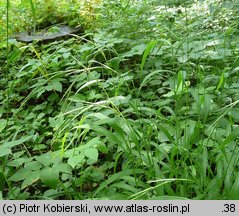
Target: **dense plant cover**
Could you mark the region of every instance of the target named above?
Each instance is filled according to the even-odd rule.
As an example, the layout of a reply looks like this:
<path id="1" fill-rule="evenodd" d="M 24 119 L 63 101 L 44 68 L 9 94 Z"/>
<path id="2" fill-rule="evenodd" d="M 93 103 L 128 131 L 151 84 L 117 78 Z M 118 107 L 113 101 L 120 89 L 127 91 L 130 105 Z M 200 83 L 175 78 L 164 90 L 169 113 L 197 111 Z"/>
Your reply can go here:
<path id="1" fill-rule="evenodd" d="M 13 1 L 0 1 L 0 50 L 0 199 L 239 199 L 239 178 L 238 173 L 239 145 L 239 83 L 238 79 L 239 63 L 239 28 L 238 5 L 237 1 L 205 0 L 192 1 L 114 0 L 63 1 L 25 0 Z M 84 34 L 47 43 L 32 42 L 27 44 L 18 42 L 13 36 L 23 31 L 35 32 L 58 23 L 84 27 Z"/>

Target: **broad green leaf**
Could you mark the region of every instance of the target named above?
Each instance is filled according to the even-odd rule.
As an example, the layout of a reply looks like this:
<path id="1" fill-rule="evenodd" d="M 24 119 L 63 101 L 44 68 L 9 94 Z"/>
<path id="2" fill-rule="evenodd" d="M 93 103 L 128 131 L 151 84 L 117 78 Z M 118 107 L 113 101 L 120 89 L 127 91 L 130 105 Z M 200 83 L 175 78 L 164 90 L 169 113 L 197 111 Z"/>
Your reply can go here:
<path id="1" fill-rule="evenodd" d="M 84 145 L 79 146 L 79 148 L 80 150 L 87 149 L 91 147 L 95 147 L 102 142 L 99 137 L 96 137 L 92 139 Z"/>
<path id="2" fill-rule="evenodd" d="M 57 163 L 53 164 L 53 166 L 52 167 L 56 170 L 60 172 L 65 173 L 71 174 L 72 169 L 70 165 L 66 163 L 64 163 L 60 162 L 62 163 Z"/>
<path id="3" fill-rule="evenodd" d="M 26 163 L 24 167 L 27 169 L 32 170 L 37 170 L 41 169 L 42 166 L 40 162 L 36 161 L 33 161 L 29 163 Z"/>
<path id="4" fill-rule="evenodd" d="M 41 144 L 36 144 L 38 145 L 34 146 L 33 151 L 37 151 L 42 150 L 47 148 L 47 145 Z"/>
<path id="5" fill-rule="evenodd" d="M 55 118 L 53 118 L 49 117 L 49 121 L 48 119 L 50 126 L 51 127 L 55 129 L 57 129 L 64 121 L 64 117 L 63 116 L 59 116 Z"/>
<path id="6" fill-rule="evenodd" d="M 25 178 L 21 186 L 21 189 L 23 189 L 34 183 L 39 180 L 40 173 L 39 169 L 38 171 L 29 171 L 28 174 L 27 178 Z"/>
<path id="7" fill-rule="evenodd" d="M 166 97 L 170 97 L 175 96 L 175 92 L 174 91 L 170 91 L 162 96 Z"/>
<path id="8" fill-rule="evenodd" d="M 37 98 L 39 98 L 46 90 L 46 88 L 44 87 L 39 87 L 38 91 L 37 92 Z"/>
<path id="9" fill-rule="evenodd" d="M 92 164 L 96 162 L 97 162 L 98 158 L 98 150 L 94 148 L 87 148 L 89 149 L 85 149 L 83 153 L 89 158 L 87 161 L 88 164 Z"/>
<path id="10" fill-rule="evenodd" d="M 146 48 L 146 45 L 144 44 L 140 44 L 134 47 L 128 52 L 123 55 L 123 57 L 131 57 L 137 55 L 142 55 Z"/>
<path id="11" fill-rule="evenodd" d="M 48 153 L 46 153 L 39 156 L 36 156 L 35 159 L 43 165 L 46 166 L 50 166 L 48 165 L 52 164 L 53 155 L 52 157 L 50 152 Z"/>
<path id="12" fill-rule="evenodd" d="M 67 49 L 63 47 L 61 48 L 56 52 L 63 54 L 61 53 L 66 53 L 70 50 L 68 49 Z M 59 32 L 59 29 L 58 30 Z"/>
<path id="13" fill-rule="evenodd" d="M 7 124 L 7 120 L 3 119 L 0 119 L 0 133 L 3 131 Z"/>
<path id="14" fill-rule="evenodd" d="M 12 161 L 11 161 L 7 164 L 8 166 L 17 167 L 21 166 L 26 160 L 28 158 L 22 157 L 20 158 L 18 158 Z"/>
<path id="15" fill-rule="evenodd" d="M 78 165 L 84 164 L 83 163 L 85 160 L 85 156 L 82 154 L 78 154 L 80 155 L 74 155 L 70 157 L 69 156 L 68 163 L 72 168 L 74 168 Z"/>
<path id="16" fill-rule="evenodd" d="M 215 41 L 215 39 L 213 40 L 208 41 L 205 43 L 205 47 L 210 46 L 215 46 L 223 43 L 223 40 L 216 39 Z"/>
<path id="17" fill-rule="evenodd" d="M 11 154 L 12 152 L 10 148 L 3 146 L 4 147 L 0 146 L 0 157 L 1 157 Z"/>
<path id="18" fill-rule="evenodd" d="M 47 186 L 52 187 L 50 188 L 56 189 L 57 186 L 59 182 L 59 171 L 51 167 L 47 167 L 43 169 L 42 168 L 40 175 L 40 179 L 42 182 L 43 183 Z"/>
<path id="19" fill-rule="evenodd" d="M 62 92 L 62 84 L 58 81 L 53 81 L 52 84 L 52 89 L 59 92 Z"/>
<path id="20" fill-rule="evenodd" d="M 237 108 L 232 108 L 229 112 L 229 116 L 233 118 L 235 122 L 236 121 L 239 121 L 239 109 Z"/>
<path id="21" fill-rule="evenodd" d="M 9 148 L 19 145 L 27 141 L 32 138 L 34 137 L 32 136 L 26 136 L 28 137 L 24 137 L 18 140 L 8 142 L 4 142 L 0 147 L 0 152 L 3 150 L 1 149 L 7 147 Z"/>
<path id="22" fill-rule="evenodd" d="M 217 51 L 209 50 L 208 51 L 204 51 L 204 55 L 206 59 L 207 58 L 215 60 L 221 59 L 224 57 L 220 55 Z"/>
<path id="23" fill-rule="evenodd" d="M 28 140 L 34 136 L 29 136 L 18 140 L 8 142 L 4 142 L 0 147 L 0 157 L 2 157 L 8 155 L 12 153 L 11 148 L 15 146 L 20 145 Z"/>
<path id="24" fill-rule="evenodd" d="M 39 171 L 33 171 L 29 169 L 25 168 L 23 168 L 19 170 L 8 179 L 9 181 L 13 181 L 15 182 L 23 180 L 27 180 L 25 181 L 28 182 L 28 183 L 32 181 L 33 182 L 39 179 Z"/>
<path id="25" fill-rule="evenodd" d="M 51 82 L 50 84 L 49 84 L 45 87 L 44 92 L 45 90 L 48 91 L 52 91 L 53 87 Z"/>
<path id="26" fill-rule="evenodd" d="M 160 125 L 158 126 L 159 128 L 162 132 L 167 138 L 170 142 L 174 143 L 174 139 L 169 132 L 168 129 L 163 126 L 164 125 Z"/>
<path id="27" fill-rule="evenodd" d="M 90 177 L 92 178 L 94 182 L 99 182 L 103 179 L 105 178 L 105 174 L 104 171 L 99 168 L 91 166 L 88 167 L 90 168 L 84 171 L 88 173 L 89 173 Z"/>
<path id="28" fill-rule="evenodd" d="M 98 150 L 103 153 L 108 153 L 108 149 L 106 145 L 102 142 L 100 142 L 97 147 Z"/>
<path id="29" fill-rule="evenodd" d="M 85 125 L 80 125 L 75 127 L 75 128 L 90 129 L 102 135 L 103 135 L 112 142 L 117 144 L 122 145 L 122 140 L 115 134 L 108 130 L 102 126 L 93 125 L 89 124 L 83 124 Z"/>
<path id="30" fill-rule="evenodd" d="M 108 99 L 108 101 L 116 106 L 118 106 L 122 104 L 128 104 L 129 101 L 131 97 L 129 94 L 127 97 L 121 96 L 116 96 Z"/>
<path id="31" fill-rule="evenodd" d="M 174 146 L 165 143 L 161 143 L 163 144 L 160 144 L 158 148 L 161 149 L 167 153 L 171 153 L 170 152 L 173 147 Z M 159 138 L 161 141 L 161 138 L 162 140 L 161 135 L 167 137 L 164 135 L 164 133 L 160 133 Z M 168 141 L 168 139 L 166 138 L 165 141 Z"/>
<path id="32" fill-rule="evenodd" d="M 189 55 L 182 55 L 178 57 L 177 60 L 182 63 L 184 63 L 188 61 L 189 59 Z"/>
<path id="33" fill-rule="evenodd" d="M 65 59 L 68 59 L 71 54 L 70 52 L 67 52 L 63 54 L 63 58 Z"/>
<path id="34" fill-rule="evenodd" d="M 69 158 L 80 154 L 80 149 L 84 149 L 84 146 L 86 145 L 84 145 L 71 149 L 64 151 L 64 157 Z"/>

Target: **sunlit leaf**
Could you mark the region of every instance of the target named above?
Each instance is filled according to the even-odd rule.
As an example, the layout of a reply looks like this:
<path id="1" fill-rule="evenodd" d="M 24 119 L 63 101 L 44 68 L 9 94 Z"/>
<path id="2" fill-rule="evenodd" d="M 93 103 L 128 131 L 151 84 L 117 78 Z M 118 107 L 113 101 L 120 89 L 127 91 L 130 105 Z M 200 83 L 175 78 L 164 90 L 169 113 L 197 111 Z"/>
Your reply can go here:
<path id="1" fill-rule="evenodd" d="M 78 165 L 82 165 L 85 160 L 85 155 L 81 154 L 77 155 L 74 155 L 70 157 L 69 157 L 68 161 L 67 161 L 69 165 L 73 168 L 74 168 Z"/>
<path id="2" fill-rule="evenodd" d="M 98 154 L 99 156 L 98 151 L 98 150 L 94 148 L 89 148 L 84 150 L 84 154 L 88 157 L 87 163 L 89 164 L 93 164 L 94 163 L 98 160 Z"/>

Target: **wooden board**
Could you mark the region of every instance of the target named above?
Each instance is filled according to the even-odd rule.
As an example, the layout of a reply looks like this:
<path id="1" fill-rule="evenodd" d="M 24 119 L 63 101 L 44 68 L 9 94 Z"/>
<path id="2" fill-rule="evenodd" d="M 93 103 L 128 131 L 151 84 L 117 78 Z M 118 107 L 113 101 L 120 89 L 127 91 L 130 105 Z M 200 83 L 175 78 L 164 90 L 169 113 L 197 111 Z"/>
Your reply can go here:
<path id="1" fill-rule="evenodd" d="M 83 32 L 82 28 L 80 27 L 75 28 L 63 25 L 62 25 L 55 27 L 57 28 L 57 32 L 52 33 L 47 30 L 46 30 L 30 35 L 24 32 L 19 34 L 15 37 L 17 41 L 28 43 L 35 41 L 49 42 L 63 38 L 72 34 L 81 33 Z"/>

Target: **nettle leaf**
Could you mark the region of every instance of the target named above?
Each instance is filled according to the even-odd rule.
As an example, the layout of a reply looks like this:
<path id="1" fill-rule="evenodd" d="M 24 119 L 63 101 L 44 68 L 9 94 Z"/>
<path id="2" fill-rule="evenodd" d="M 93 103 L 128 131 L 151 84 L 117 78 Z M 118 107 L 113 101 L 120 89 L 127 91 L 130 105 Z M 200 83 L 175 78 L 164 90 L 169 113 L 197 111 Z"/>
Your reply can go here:
<path id="1" fill-rule="evenodd" d="M 47 167 L 43 169 L 42 168 L 40 175 L 40 179 L 45 185 L 50 187 L 54 189 L 56 189 L 57 186 L 59 182 L 59 171 L 56 169 L 52 167 Z"/>

